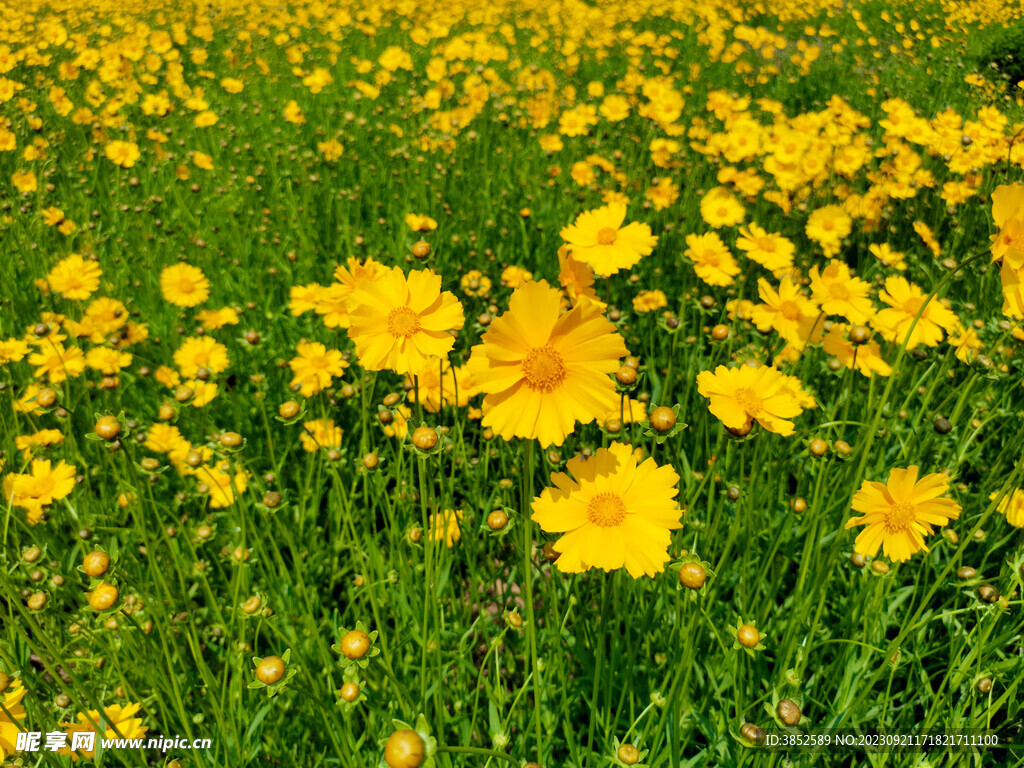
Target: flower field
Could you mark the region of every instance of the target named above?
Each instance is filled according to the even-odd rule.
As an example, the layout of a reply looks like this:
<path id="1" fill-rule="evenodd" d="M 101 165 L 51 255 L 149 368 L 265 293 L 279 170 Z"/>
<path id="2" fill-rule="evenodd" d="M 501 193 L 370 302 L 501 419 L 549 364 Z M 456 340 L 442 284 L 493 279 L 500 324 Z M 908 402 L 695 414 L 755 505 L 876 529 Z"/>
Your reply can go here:
<path id="1" fill-rule="evenodd" d="M 439 2 L 435 0 L 0 0 L 0 766 L 525 768 L 1024 765 L 1024 8 L 1004 0 L 897 3 L 703 0 Z"/>

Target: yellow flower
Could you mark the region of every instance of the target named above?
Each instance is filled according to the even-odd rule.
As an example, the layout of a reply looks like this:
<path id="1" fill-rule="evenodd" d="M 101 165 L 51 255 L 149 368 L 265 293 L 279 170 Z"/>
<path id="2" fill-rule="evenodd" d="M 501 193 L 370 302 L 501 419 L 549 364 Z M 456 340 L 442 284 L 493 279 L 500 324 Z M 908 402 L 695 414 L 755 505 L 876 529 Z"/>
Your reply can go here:
<path id="1" fill-rule="evenodd" d="M 1017 528 L 1024 528 L 1024 490 L 1020 489 L 1015 489 L 1012 494 L 1004 497 L 999 503 L 997 507 L 997 511 L 1004 515 L 1008 523 Z M 996 499 L 999 493 L 991 493 L 990 499 Z"/>
<path id="2" fill-rule="evenodd" d="M 448 548 L 452 548 L 455 542 L 461 541 L 460 522 L 463 518 L 463 511 L 447 509 L 438 515 L 430 514 L 428 523 L 430 539 L 435 542 L 443 540 Z"/>
<path id="3" fill-rule="evenodd" d="M 8 474 L 4 480 L 4 501 L 27 510 L 29 523 L 36 524 L 42 513 L 42 508 L 68 496 L 74 488 L 77 469 L 74 465 L 68 465 L 63 460 L 54 468 L 49 460 L 33 460 L 30 473 L 24 474 Z"/>
<path id="4" fill-rule="evenodd" d="M 901 344 L 905 343 L 909 351 L 922 343 L 928 346 L 937 346 L 943 337 L 943 331 L 952 332 L 959 323 L 957 316 L 934 298 L 925 303 L 928 298 L 922 290 L 902 277 L 888 277 L 885 283 L 885 288 L 878 297 L 890 307 L 877 312 L 874 324 L 886 339 Z"/>
<path id="5" fill-rule="evenodd" d="M 317 283 L 312 283 L 307 285 L 295 285 L 290 287 L 289 294 L 290 298 L 289 309 L 292 315 L 297 317 L 307 312 L 315 309 L 320 301 L 320 298 L 324 290 L 323 286 Z"/>
<path id="6" fill-rule="evenodd" d="M 647 190 L 646 195 L 647 199 L 650 200 L 655 210 L 662 210 L 677 202 L 679 195 L 679 187 L 673 183 L 671 179 L 666 177 L 659 180 L 659 182 Z"/>
<path id="7" fill-rule="evenodd" d="M 42 429 L 30 435 L 22 435 L 15 438 L 15 445 L 18 450 L 22 451 L 22 457 L 26 462 L 31 459 L 35 448 L 41 447 L 45 449 L 53 445 L 58 445 L 64 443 L 64 436 L 59 430 L 53 429 Z"/>
<path id="8" fill-rule="evenodd" d="M 828 205 L 814 211 L 809 217 L 805 230 L 808 237 L 818 243 L 822 248 L 826 256 L 830 257 L 838 253 L 841 242 L 851 231 L 851 219 L 841 207 L 836 205 Z"/>
<path id="9" fill-rule="evenodd" d="M 825 352 L 839 360 L 845 367 L 858 370 L 861 374 L 869 378 L 876 374 L 885 377 L 889 376 L 893 369 L 882 359 L 880 347 L 877 342 L 870 341 L 856 346 L 847 338 L 851 326 L 837 323 L 832 325 L 823 342 L 823 348 Z"/>
<path id="10" fill-rule="evenodd" d="M 656 289 L 648 291 L 641 291 L 632 301 L 634 311 L 641 313 L 647 313 L 667 306 L 667 298 L 663 291 Z"/>
<path id="11" fill-rule="evenodd" d="M 951 499 L 941 498 L 948 490 L 949 478 L 942 474 L 930 474 L 918 481 L 918 466 L 891 470 L 886 484 L 866 480 L 852 499 L 852 508 L 863 515 L 846 521 L 845 529 L 860 525 L 867 526 L 858 534 L 855 544 L 856 553 L 873 557 L 881 546 L 886 557 L 903 563 L 921 549 L 928 551 L 923 537 L 933 532 L 932 526 L 943 526 L 960 515 L 961 507 Z"/>
<path id="12" fill-rule="evenodd" d="M 225 460 L 217 463 L 215 467 L 204 465 L 195 470 L 195 476 L 200 484 L 206 486 L 205 492 L 209 497 L 210 507 L 215 509 L 224 508 L 233 504 L 239 493 L 246 491 L 248 474 L 239 467 L 232 476 L 229 462 Z"/>
<path id="13" fill-rule="evenodd" d="M 180 263 L 163 268 L 160 277 L 160 282 L 162 294 L 165 300 L 176 306 L 183 307 L 194 307 L 206 301 L 209 295 L 209 281 L 200 269 L 192 265 Z"/>
<path id="14" fill-rule="evenodd" d="M 197 321 L 207 330 L 214 330 L 222 328 L 228 325 L 236 325 L 239 321 L 239 316 L 237 311 L 229 307 L 225 307 L 215 310 L 203 310 L 198 312 L 196 316 Z"/>
<path id="15" fill-rule="evenodd" d="M 298 124 L 305 123 L 306 119 L 296 100 L 290 100 L 283 111 L 283 116 L 286 121 L 291 123 Z"/>
<path id="16" fill-rule="evenodd" d="M 29 344 L 24 340 L 12 337 L 5 340 L 0 339 L 0 364 L 5 364 L 11 362 L 16 362 L 22 360 L 28 354 Z"/>
<path id="17" fill-rule="evenodd" d="M 586 262 L 598 276 L 607 276 L 636 265 L 643 256 L 650 254 L 658 241 L 647 224 L 636 222 L 623 226 L 626 213 L 626 204 L 614 203 L 581 214 L 574 224 L 561 229 L 561 237 L 569 244 L 573 258 Z"/>
<path id="18" fill-rule="evenodd" d="M 670 465 L 658 466 L 652 457 L 640 462 L 641 452 L 616 441 L 607 448 L 600 448 L 591 459 L 573 458 L 567 464 L 567 473 L 551 473 L 553 485 L 532 501 L 533 519 L 545 532 L 564 534 L 552 545 L 559 556 L 556 565 L 562 572 L 578 573 L 594 567 L 609 571 L 625 567 L 633 578 L 661 573 L 669 559 L 670 531 L 681 527 L 679 506 L 675 501 L 679 477 Z"/>
<path id="19" fill-rule="evenodd" d="M 124 368 L 131 364 L 133 357 L 131 353 L 126 352 L 106 347 L 95 347 L 87 353 L 85 359 L 88 367 L 101 372 L 105 376 L 115 376 Z"/>
<path id="20" fill-rule="evenodd" d="M 47 340 L 37 347 L 37 351 L 29 355 L 28 362 L 36 368 L 34 375 L 39 378 L 45 375 L 50 383 L 61 383 L 67 379 L 76 377 L 84 371 L 86 363 L 84 354 L 80 348 L 76 346 L 65 347 L 59 341 Z"/>
<path id="21" fill-rule="evenodd" d="M 472 385 L 468 366 L 452 367 L 448 359 L 431 358 L 418 378 L 418 396 L 425 410 L 431 413 L 438 413 L 443 405 L 463 408 L 476 393 Z M 417 389 L 414 382 L 409 381 L 408 402 L 416 403 Z"/>
<path id="22" fill-rule="evenodd" d="M 603 304 L 598 300 L 594 286 L 595 280 L 593 272 L 587 264 L 572 258 L 569 246 L 564 244 L 558 249 L 559 269 L 559 282 L 571 304 L 575 305 L 582 300 L 591 300 Z"/>
<path id="23" fill-rule="evenodd" d="M 533 273 L 516 265 L 510 265 L 503 270 L 501 276 L 501 284 L 505 287 L 515 289 L 521 286 L 522 284 L 533 280 Z"/>
<path id="24" fill-rule="evenodd" d="M 450 291 L 441 292 L 441 277 L 427 270 L 411 271 L 407 278 L 400 268 L 396 267 L 376 281 L 361 283 L 349 296 L 350 327 L 347 332 L 355 344 L 362 366 L 367 370 L 389 369 L 399 373 L 420 374 L 430 357 L 446 357 L 455 343 L 450 331 L 461 329 L 464 323 L 462 305 Z"/>
<path id="25" fill-rule="evenodd" d="M 306 397 L 316 394 L 331 385 L 333 377 L 342 375 L 349 363 L 342 358 L 342 353 L 337 350 L 329 350 L 321 343 L 300 342 L 296 349 L 298 355 L 289 362 L 289 366 L 295 375 L 290 384 L 292 388 L 299 387 L 299 393 Z"/>
<path id="26" fill-rule="evenodd" d="M 335 424 L 333 420 L 320 420 L 307 421 L 303 425 L 304 431 L 300 436 L 300 441 L 305 451 L 311 453 L 315 452 L 320 449 L 340 448 L 343 434 L 343 430 Z"/>
<path id="27" fill-rule="evenodd" d="M 708 225 L 716 229 L 725 226 L 733 226 L 742 222 L 745 217 L 745 210 L 743 206 L 727 188 L 719 186 L 712 189 L 702 197 L 700 205 L 701 217 Z"/>
<path id="28" fill-rule="evenodd" d="M 869 296 L 870 284 L 852 275 L 846 263 L 832 260 L 822 273 L 816 265 L 811 268 L 810 275 L 813 301 L 817 303 L 826 314 L 843 316 L 852 323 L 864 324 L 874 315 L 874 306 Z"/>
<path id="29" fill-rule="evenodd" d="M 736 368 L 717 367 L 714 372 L 704 371 L 697 375 L 698 392 L 710 400 L 708 408 L 727 428 L 738 433 L 744 433 L 750 430 L 754 419 L 767 430 L 786 436 L 793 434 L 794 424 L 788 420 L 799 415 L 803 410 L 798 400 L 791 392 L 786 377 L 774 368 L 766 366 L 752 367 L 744 365 Z"/>
<path id="30" fill-rule="evenodd" d="M 4 704 L 0 711 L 0 760 L 10 756 L 14 755 L 17 744 L 17 735 L 24 727 L 18 724 L 25 719 L 26 715 L 22 700 L 26 692 L 25 688 L 20 679 L 13 679 L 5 692 L 0 695 L 0 703 Z"/>
<path id="31" fill-rule="evenodd" d="M 60 722 L 59 726 L 68 734 L 67 747 L 57 750 L 58 754 L 69 756 L 76 762 L 83 756 L 91 760 L 95 754 L 95 749 L 89 750 L 79 749 L 72 753 L 70 747 L 75 732 L 93 732 L 98 734 L 94 739 L 94 745 L 99 746 L 100 739 L 130 739 L 143 738 L 148 732 L 148 726 L 143 726 L 141 718 L 135 716 L 141 707 L 138 703 L 130 703 L 124 706 L 117 704 L 105 707 L 102 719 L 97 710 L 90 710 L 87 717 L 86 713 L 78 713 L 76 722 Z M 101 732 L 97 732 L 94 722 L 100 724 Z"/>
<path id="32" fill-rule="evenodd" d="M 106 156 L 110 161 L 123 168 L 132 168 L 141 155 L 138 147 L 134 142 L 120 141 L 111 141 L 104 148 L 104 152 Z"/>
<path id="33" fill-rule="evenodd" d="M 200 368 L 205 368 L 212 376 L 225 371 L 229 364 L 229 359 L 226 347 L 209 336 L 189 337 L 174 353 L 174 362 L 183 377 L 188 378 L 196 377 Z"/>
<path id="34" fill-rule="evenodd" d="M 492 283 L 489 277 L 488 277 L 478 270 L 470 270 L 461 278 L 460 283 L 461 288 L 467 295 L 477 297 L 486 297 L 489 293 L 492 287 Z"/>
<path id="35" fill-rule="evenodd" d="M 437 221 L 426 215 L 410 213 L 405 215 L 405 222 L 410 229 L 417 232 L 430 231 L 435 230 L 438 226 Z"/>
<path id="36" fill-rule="evenodd" d="M 764 303 L 753 307 L 752 320 L 761 331 L 776 330 L 780 336 L 799 351 L 821 333 L 820 313 L 815 305 L 801 293 L 798 286 L 787 276 L 782 279 L 777 292 L 766 279 L 760 278 L 758 282 L 759 295 Z"/>
<path id="37" fill-rule="evenodd" d="M 694 270 L 697 276 L 709 285 L 718 286 L 733 285 L 735 275 L 739 274 L 740 268 L 726 245 L 715 231 L 701 235 L 691 234 L 686 237 L 687 248 L 683 254 L 694 263 Z"/>
<path id="38" fill-rule="evenodd" d="M 66 299 L 75 300 L 81 300 L 86 299 L 97 290 L 102 272 L 98 264 L 94 261 L 86 259 L 77 254 L 72 254 L 55 265 L 46 276 L 50 290 L 63 295 Z"/>
<path id="39" fill-rule="evenodd" d="M 493 321 L 479 344 L 473 348 L 468 365 L 473 386 L 485 395 L 483 424 L 507 440 L 517 437 L 539 440 L 542 445 L 561 445 L 577 421 L 587 423 L 602 417 L 618 403 L 615 387 L 608 375 L 619 369 L 619 359 L 629 352 L 599 306 L 588 300 L 560 316 L 560 292 L 543 282 L 523 284 L 511 297 L 508 311 Z"/>
<path id="40" fill-rule="evenodd" d="M 869 252 L 877 258 L 884 267 L 892 267 L 901 271 L 906 269 L 906 264 L 903 252 L 895 251 L 886 243 L 880 244 L 873 244 L 869 246 Z"/>
<path id="41" fill-rule="evenodd" d="M 739 237 L 736 244 L 738 248 L 746 252 L 747 256 L 761 265 L 778 277 L 790 271 L 793 266 L 793 255 L 796 248 L 791 241 L 777 233 L 770 234 L 755 223 L 751 223 L 748 227 L 739 228 Z"/>
<path id="42" fill-rule="evenodd" d="M 992 192 L 992 215 L 999 232 L 991 237 L 991 250 L 994 262 L 1002 259 L 1014 269 L 1018 270 L 1024 266 L 1024 185 L 1019 184 L 1001 185 Z"/>

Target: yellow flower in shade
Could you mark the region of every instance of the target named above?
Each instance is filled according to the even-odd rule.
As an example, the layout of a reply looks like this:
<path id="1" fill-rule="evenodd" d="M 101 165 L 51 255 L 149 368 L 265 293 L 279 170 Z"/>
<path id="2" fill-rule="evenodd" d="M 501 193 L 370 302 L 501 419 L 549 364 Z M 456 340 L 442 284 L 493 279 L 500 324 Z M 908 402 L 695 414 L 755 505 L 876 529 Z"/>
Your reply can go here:
<path id="1" fill-rule="evenodd" d="M 297 356 L 289 362 L 289 366 L 295 375 L 290 384 L 293 388 L 298 386 L 300 394 L 306 397 L 316 394 L 331 385 L 333 377 L 341 376 L 349 364 L 338 350 L 328 350 L 325 345 L 319 343 L 301 342 L 296 347 Z"/>
<path id="2" fill-rule="evenodd" d="M 560 445 L 578 422 L 587 423 L 602 417 L 616 406 L 618 397 L 609 375 L 619 368 L 619 359 L 628 354 L 625 344 L 597 305 L 588 301 L 578 305 L 565 314 L 560 314 L 561 293 L 542 281 L 523 284 L 511 297 L 508 311 L 493 321 L 479 344 L 473 348 L 468 365 L 473 386 L 485 395 L 483 424 L 507 440 L 517 437 L 539 440 L 543 446 Z"/>
<path id="3" fill-rule="evenodd" d="M 427 270 L 411 271 L 407 278 L 400 268 L 396 267 L 375 281 L 360 283 L 348 298 L 350 319 L 349 336 L 354 342 L 361 364 L 367 370 L 389 369 L 399 373 L 420 374 L 427 364 L 429 357 L 446 357 L 455 342 L 450 331 L 461 329 L 464 323 L 462 305 L 450 291 L 441 292 L 441 276 Z"/>
<path id="4" fill-rule="evenodd" d="M 9 473 L 4 480 L 4 501 L 25 509 L 30 523 L 35 524 L 40 518 L 43 508 L 69 495 L 74 488 L 77 469 L 74 465 L 68 465 L 62 460 L 55 468 L 49 460 L 33 460 L 30 473 L 22 474 Z"/>
<path id="5" fill-rule="evenodd" d="M 794 432 L 794 424 L 789 420 L 799 415 L 803 409 L 797 397 L 793 395 L 786 377 L 775 368 L 766 366 L 752 367 L 743 365 L 736 368 L 717 367 L 714 372 L 704 371 L 697 375 L 698 391 L 703 396 L 709 398 L 709 410 L 729 429 L 738 433 L 747 433 L 755 420 L 767 430 L 787 436 Z"/>
<path id="6" fill-rule="evenodd" d="M 18 724 L 27 716 L 22 701 L 26 691 L 20 679 L 13 679 L 5 692 L 0 695 L 0 702 L 3 706 L 0 710 L 0 760 L 14 754 L 17 744 L 17 734 L 24 728 Z"/>
<path id="7" fill-rule="evenodd" d="M 436 229 L 438 225 L 437 221 L 427 215 L 410 213 L 405 215 L 405 222 L 411 230 L 417 232 L 432 231 Z"/>
<path id="8" fill-rule="evenodd" d="M 437 542 L 443 540 L 448 548 L 452 548 L 455 542 L 461 541 L 460 522 L 463 518 L 463 511 L 447 509 L 439 514 L 430 514 L 429 521 L 430 540 Z"/>
<path id="9" fill-rule="evenodd" d="M 37 346 L 37 351 L 28 356 L 28 362 L 36 368 L 34 374 L 36 378 L 46 377 L 50 383 L 60 383 L 69 378 L 77 377 L 84 371 L 86 364 L 85 356 L 81 349 L 76 346 L 65 347 L 62 343 L 47 339 Z"/>
<path id="10" fill-rule="evenodd" d="M 558 249 L 559 269 L 559 281 L 572 306 L 585 299 L 604 304 L 598 300 L 594 286 L 595 280 L 593 270 L 584 262 L 578 261 L 572 257 L 569 246 L 564 244 Z"/>
<path id="11" fill-rule="evenodd" d="M 132 168 L 141 155 L 138 147 L 134 142 L 118 141 L 110 141 L 104 148 L 104 153 L 109 160 L 115 164 L 123 168 Z"/>
<path id="12" fill-rule="evenodd" d="M 561 237 L 569 244 L 573 258 L 587 263 L 597 275 L 607 276 L 636 265 L 642 257 L 651 253 L 659 238 L 653 235 L 648 224 L 636 222 L 623 226 L 626 214 L 626 204 L 614 203 L 581 214 L 574 223 L 561 230 Z"/>
<path id="13" fill-rule="evenodd" d="M 1024 265 L 1024 185 L 1014 184 L 1012 185 L 1000 185 L 992 192 L 992 214 L 995 225 L 999 228 L 999 232 L 991 237 L 991 251 L 994 262 L 1002 259 L 1014 269 L 1019 271 Z"/>
<path id="14" fill-rule="evenodd" d="M 836 205 L 828 205 L 814 211 L 809 217 L 805 230 L 808 237 L 818 243 L 826 256 L 830 257 L 838 253 L 842 240 L 851 232 L 851 219 L 841 207 Z"/>
<path id="15" fill-rule="evenodd" d="M 776 330 L 782 338 L 799 351 L 821 334 L 822 329 L 821 314 L 815 304 L 801 293 L 798 286 L 787 276 L 782 279 L 777 292 L 766 279 L 760 278 L 758 282 L 758 291 L 763 303 L 755 306 L 752 312 L 752 320 L 761 331 Z"/>
<path id="16" fill-rule="evenodd" d="M 708 225 L 716 229 L 736 225 L 742 222 L 745 217 L 745 208 L 727 188 L 722 186 L 711 189 L 702 199 L 700 205 L 701 217 Z"/>
<path id="17" fill-rule="evenodd" d="M 809 272 L 812 290 L 812 298 L 826 314 L 843 316 L 852 323 L 861 324 L 865 323 L 874 315 L 874 306 L 869 295 L 870 284 L 852 275 L 848 266 L 843 262 L 833 260 L 822 272 L 815 265 Z"/>
<path id="18" fill-rule="evenodd" d="M 669 559 L 670 531 L 681 527 L 679 506 L 675 501 L 679 477 L 670 465 L 659 466 L 651 457 L 641 462 L 642 452 L 616 441 L 607 448 L 600 448 L 589 460 L 578 457 L 567 462 L 567 473 L 551 473 L 552 485 L 533 499 L 533 518 L 545 532 L 563 534 L 552 546 L 560 555 L 555 564 L 563 572 L 577 573 L 593 568 L 609 571 L 625 568 L 633 578 L 661 573 Z"/>
<path id="19" fill-rule="evenodd" d="M 161 273 L 160 280 L 162 295 L 167 302 L 180 307 L 193 307 L 205 302 L 209 295 L 209 282 L 201 270 L 192 265 L 181 263 L 164 268 Z"/>
<path id="20" fill-rule="evenodd" d="M 0 364 L 20 361 L 28 354 L 29 348 L 29 344 L 24 340 L 12 337 L 5 340 L 0 338 Z"/>
<path id="21" fill-rule="evenodd" d="M 667 306 L 667 298 L 663 291 L 656 289 L 655 290 L 641 291 L 632 301 L 634 311 L 641 313 L 647 313 Z"/>
<path id="22" fill-rule="evenodd" d="M 116 704 L 104 708 L 103 718 L 94 710 L 77 714 L 77 722 L 62 722 L 58 724 L 68 735 L 67 746 L 57 751 L 59 755 L 70 756 L 75 763 L 83 756 L 91 761 L 95 754 L 95 749 L 89 750 L 79 749 L 72 753 L 70 746 L 73 742 L 73 733 L 91 732 L 98 733 L 93 742 L 97 747 L 102 739 L 129 739 L 144 738 L 150 728 L 142 724 L 142 719 L 136 716 L 140 708 L 139 703 L 130 703 L 124 706 Z M 99 723 L 101 730 L 99 733 L 93 723 Z"/>
<path id="23" fill-rule="evenodd" d="M 433 413 L 439 412 L 442 406 L 464 407 L 476 393 L 472 386 L 468 365 L 452 368 L 448 359 L 431 358 L 418 378 L 418 395 L 426 411 Z M 409 387 L 407 395 L 411 404 L 416 402 L 417 388 L 411 379 L 407 382 Z"/>
<path id="24" fill-rule="evenodd" d="M 918 481 L 918 466 L 891 470 L 886 483 L 865 481 L 852 499 L 852 508 L 863 515 L 847 521 L 845 528 L 849 529 L 859 525 L 867 526 L 856 536 L 855 551 L 866 556 L 874 556 L 881 547 L 885 556 L 895 561 L 906 561 L 919 550 L 929 551 L 924 542 L 924 536 L 933 533 L 933 526 L 943 526 L 960 515 L 961 507 L 955 501 L 942 497 L 948 490 L 949 478 L 942 474 L 930 474 Z"/>
<path id="25" fill-rule="evenodd" d="M 785 239 L 777 232 L 770 233 L 765 229 L 753 223 L 749 226 L 740 226 L 739 231 L 739 236 L 736 240 L 736 248 L 745 252 L 747 257 L 757 262 L 770 271 L 778 278 L 793 268 L 793 255 L 797 248 L 792 242 Z"/>
<path id="26" fill-rule="evenodd" d="M 876 374 L 885 377 L 889 376 L 892 370 L 882 357 L 880 347 L 877 342 L 871 341 L 858 345 L 853 344 L 848 338 L 851 326 L 837 323 L 832 325 L 828 333 L 823 340 L 823 348 L 826 353 L 836 358 L 847 368 L 855 369 L 865 376 L 869 378 Z"/>
<path id="27" fill-rule="evenodd" d="M 1024 490 L 1020 489 L 1015 489 L 1012 494 L 1004 497 L 997 506 L 997 511 L 1004 515 L 1009 524 L 1017 528 L 1024 528 Z M 990 498 L 992 501 L 998 497 L 998 493 L 991 493 Z"/>
<path id="28" fill-rule="evenodd" d="M 343 430 L 335 424 L 333 420 L 321 420 L 306 421 L 303 425 L 304 431 L 300 436 L 300 441 L 304 450 L 310 454 L 322 448 L 326 450 L 340 448 L 343 434 Z"/>
<path id="29" fill-rule="evenodd" d="M 86 299 L 97 290 L 102 272 L 98 264 L 94 261 L 86 259 L 77 254 L 72 254 L 55 265 L 46 276 L 51 291 L 58 293 L 71 300 L 81 300 Z"/>
<path id="30" fill-rule="evenodd" d="M 886 278 L 885 290 L 880 292 L 879 298 L 890 307 L 878 311 L 873 324 L 887 340 L 906 345 L 907 350 L 912 349 L 923 343 L 928 346 L 937 346 L 943 337 L 943 331 L 953 332 L 959 324 L 958 317 L 935 298 L 925 303 L 928 297 L 920 288 L 900 276 Z"/>
<path id="31" fill-rule="evenodd" d="M 239 494 L 244 492 L 247 487 L 248 474 L 239 467 L 232 476 L 229 461 L 219 461 L 214 467 L 203 465 L 195 470 L 194 474 L 201 486 L 206 486 L 204 491 L 209 497 L 210 507 L 215 509 L 224 508 L 233 504 Z"/>
<path id="32" fill-rule="evenodd" d="M 182 376 L 186 378 L 196 378 L 200 368 L 206 369 L 212 376 L 225 371 L 230 363 L 226 347 L 211 337 L 189 337 L 174 354 L 174 361 Z"/>
<path id="33" fill-rule="evenodd" d="M 712 232 L 701 235 L 691 234 L 686 237 L 687 250 L 683 254 L 693 262 L 696 275 L 707 284 L 715 286 L 727 286 L 733 284 L 735 275 L 739 274 L 740 269 L 735 259 L 717 233 Z"/>

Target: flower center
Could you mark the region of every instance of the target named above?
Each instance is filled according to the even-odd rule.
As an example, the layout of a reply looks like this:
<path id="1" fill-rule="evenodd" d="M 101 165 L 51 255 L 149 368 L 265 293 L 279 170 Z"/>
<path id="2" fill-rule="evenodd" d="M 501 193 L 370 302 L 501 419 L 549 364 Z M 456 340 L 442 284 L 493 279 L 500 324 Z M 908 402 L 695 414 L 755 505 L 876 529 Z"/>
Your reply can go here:
<path id="1" fill-rule="evenodd" d="M 885 526 L 891 532 L 899 532 L 909 530 L 916 517 L 916 505 L 906 502 L 894 502 L 885 514 Z"/>
<path id="2" fill-rule="evenodd" d="M 747 414 L 755 414 L 762 409 L 762 399 L 752 390 L 748 388 L 739 388 L 734 394 L 734 399 Z"/>
<path id="3" fill-rule="evenodd" d="M 550 392 L 559 386 L 566 377 L 566 368 L 562 357 L 549 345 L 532 348 L 528 353 L 522 364 L 524 378 L 528 386 L 532 389 L 544 392 Z"/>
<path id="4" fill-rule="evenodd" d="M 394 309 L 389 313 L 387 320 L 387 327 L 390 334 L 397 338 L 402 337 L 408 338 L 412 336 L 420 330 L 420 324 L 419 315 L 408 306 L 402 306 Z"/>
<path id="5" fill-rule="evenodd" d="M 830 294 L 837 300 L 845 301 L 849 299 L 851 294 L 848 287 L 844 284 L 840 283 L 833 283 L 830 287 Z"/>
<path id="6" fill-rule="evenodd" d="M 599 230 L 597 237 L 597 242 L 601 245 L 610 245 L 616 243 L 617 233 L 616 228 L 606 227 Z"/>
<path id="7" fill-rule="evenodd" d="M 802 314 L 800 306 L 795 301 L 783 301 L 780 305 L 780 313 L 788 320 L 795 321 L 801 318 Z"/>
<path id="8" fill-rule="evenodd" d="M 760 250 L 774 253 L 776 249 L 776 242 L 774 238 L 768 237 L 761 237 L 756 242 Z"/>
<path id="9" fill-rule="evenodd" d="M 907 300 L 904 304 L 904 311 L 911 316 L 916 316 L 923 304 L 923 298 L 918 297 L 914 297 Z"/>
<path id="10" fill-rule="evenodd" d="M 606 492 L 595 495 L 588 504 L 587 513 L 588 520 L 593 524 L 602 527 L 614 527 L 620 525 L 626 516 L 626 508 L 621 498 L 615 494 Z"/>

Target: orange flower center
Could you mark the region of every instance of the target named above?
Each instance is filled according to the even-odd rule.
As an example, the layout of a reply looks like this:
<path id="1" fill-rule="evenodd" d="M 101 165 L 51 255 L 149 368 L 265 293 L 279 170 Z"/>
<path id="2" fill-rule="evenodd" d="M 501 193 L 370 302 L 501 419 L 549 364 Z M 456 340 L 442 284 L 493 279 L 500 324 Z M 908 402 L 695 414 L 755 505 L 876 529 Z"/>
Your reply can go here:
<path id="1" fill-rule="evenodd" d="M 787 320 L 794 321 L 799 320 L 802 316 L 800 305 L 793 301 L 782 301 L 779 307 L 780 312 Z"/>
<path id="2" fill-rule="evenodd" d="M 829 286 L 831 295 L 835 299 L 844 301 L 849 300 L 851 294 L 849 289 L 845 284 L 836 282 L 838 283 L 833 283 Z"/>
<path id="3" fill-rule="evenodd" d="M 412 336 L 421 329 L 419 315 L 408 306 L 402 306 L 394 309 L 389 313 L 387 320 L 387 327 L 390 334 L 397 338 L 407 338 Z"/>
<path id="4" fill-rule="evenodd" d="M 734 393 L 733 398 L 746 413 L 750 414 L 754 414 L 758 412 L 762 409 L 763 403 L 762 398 L 749 388 L 740 388 Z"/>
<path id="5" fill-rule="evenodd" d="M 555 389 L 564 381 L 567 371 L 562 357 L 549 345 L 532 348 L 528 353 L 522 364 L 523 374 L 527 384 L 532 389 L 543 392 L 549 392 Z"/>
<path id="6" fill-rule="evenodd" d="M 923 297 L 912 297 L 905 301 L 903 308 L 906 313 L 915 317 L 920 310 L 924 301 Z"/>
<path id="7" fill-rule="evenodd" d="M 196 290 L 196 284 L 189 278 L 185 277 L 180 279 L 177 287 L 180 293 L 185 294 L 190 294 Z"/>
<path id="8" fill-rule="evenodd" d="M 587 516 L 590 523 L 602 527 L 614 527 L 620 525 L 626 516 L 626 508 L 621 498 L 615 494 L 606 492 L 595 495 L 587 506 Z"/>
<path id="9" fill-rule="evenodd" d="M 610 245 L 616 243 L 617 233 L 616 228 L 606 227 L 599 230 L 597 237 L 597 242 L 601 245 Z"/>
<path id="10" fill-rule="evenodd" d="M 916 505 L 906 502 L 894 502 L 885 514 L 885 526 L 891 532 L 902 532 L 910 529 L 912 524 L 916 518 Z"/>

